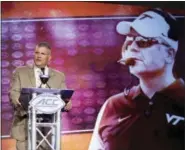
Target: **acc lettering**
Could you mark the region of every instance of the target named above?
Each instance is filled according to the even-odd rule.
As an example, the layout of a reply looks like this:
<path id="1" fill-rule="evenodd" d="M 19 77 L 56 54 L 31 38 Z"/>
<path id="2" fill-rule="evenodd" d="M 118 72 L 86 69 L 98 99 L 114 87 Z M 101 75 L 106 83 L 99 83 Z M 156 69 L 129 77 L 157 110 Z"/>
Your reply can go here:
<path id="1" fill-rule="evenodd" d="M 53 105 L 57 106 L 58 104 L 55 102 L 59 100 L 48 99 L 44 99 L 42 100 L 37 104 L 40 105 L 38 104 L 42 105 L 46 105 L 44 106 L 49 105 L 55 106 Z"/>
<path id="2" fill-rule="evenodd" d="M 171 114 L 166 113 L 167 122 L 170 123 L 172 123 L 172 125 L 177 125 L 180 121 L 184 121 L 185 120 L 184 117 L 173 115 L 169 115 Z"/>

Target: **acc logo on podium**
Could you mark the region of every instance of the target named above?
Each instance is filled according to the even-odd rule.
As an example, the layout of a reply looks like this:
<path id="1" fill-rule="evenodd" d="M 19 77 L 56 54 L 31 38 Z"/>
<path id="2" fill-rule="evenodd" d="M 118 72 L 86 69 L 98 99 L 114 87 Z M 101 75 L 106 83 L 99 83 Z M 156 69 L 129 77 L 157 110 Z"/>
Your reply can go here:
<path id="1" fill-rule="evenodd" d="M 38 111 L 44 113 L 49 114 L 57 112 L 60 108 L 61 109 L 65 106 L 65 102 L 60 98 L 55 95 L 48 93 L 45 93 L 41 94 L 37 96 L 30 101 L 30 105 Z"/>

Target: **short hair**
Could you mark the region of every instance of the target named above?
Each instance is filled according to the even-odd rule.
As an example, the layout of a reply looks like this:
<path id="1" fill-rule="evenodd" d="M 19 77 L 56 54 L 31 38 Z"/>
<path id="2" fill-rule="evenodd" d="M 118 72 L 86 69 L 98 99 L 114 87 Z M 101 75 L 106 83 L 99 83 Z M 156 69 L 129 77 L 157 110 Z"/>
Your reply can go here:
<path id="1" fill-rule="evenodd" d="M 44 47 L 50 50 L 51 50 L 51 45 L 50 47 L 49 43 L 45 42 L 41 42 L 37 44 L 37 47 Z"/>

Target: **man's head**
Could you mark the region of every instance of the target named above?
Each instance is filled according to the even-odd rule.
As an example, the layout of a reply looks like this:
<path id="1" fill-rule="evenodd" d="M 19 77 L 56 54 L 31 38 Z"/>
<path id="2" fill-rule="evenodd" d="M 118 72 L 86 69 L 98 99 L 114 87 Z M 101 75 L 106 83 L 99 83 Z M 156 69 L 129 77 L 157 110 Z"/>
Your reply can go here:
<path id="1" fill-rule="evenodd" d="M 34 56 L 34 62 L 37 67 L 41 68 L 47 66 L 51 58 L 51 49 L 50 45 L 46 42 L 41 42 L 36 46 Z"/>
<path id="2" fill-rule="evenodd" d="M 178 47 L 178 27 L 177 22 L 173 16 L 158 9 L 153 9 L 143 13 L 132 22 L 127 22 L 123 21 L 117 24 L 117 32 L 123 35 L 126 35 L 126 39 L 123 45 L 122 50 L 122 57 L 121 62 L 125 64 L 130 66 L 130 72 L 136 75 L 139 75 L 151 73 L 154 74 L 163 73 L 167 68 L 172 70 L 174 62 L 175 55 L 177 51 Z"/>

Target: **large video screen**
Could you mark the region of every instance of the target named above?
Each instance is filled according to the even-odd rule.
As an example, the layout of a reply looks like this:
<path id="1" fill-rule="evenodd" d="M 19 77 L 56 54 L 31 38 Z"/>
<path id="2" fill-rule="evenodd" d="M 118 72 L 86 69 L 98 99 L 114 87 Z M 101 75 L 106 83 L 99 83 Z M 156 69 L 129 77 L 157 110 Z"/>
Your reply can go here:
<path id="1" fill-rule="evenodd" d="M 66 77 L 66 84 L 69 89 L 75 90 L 74 94 L 72 97 L 73 108 L 68 112 L 61 113 L 63 122 L 62 128 L 62 132 L 72 132 L 93 131 L 97 117 L 101 107 L 110 96 L 123 92 L 125 88 L 129 85 L 132 79 L 132 85 L 138 85 L 138 79 L 131 77 L 128 67 L 122 65 L 117 62 L 121 57 L 121 48 L 125 37 L 117 33 L 116 26 L 120 21 L 132 21 L 139 15 L 133 15 L 138 10 L 130 6 L 131 15 L 127 14 L 115 15 L 88 16 L 85 14 L 81 17 L 51 17 L 15 19 L 3 19 L 1 26 L 1 62 L 2 80 L 1 85 L 2 89 L 1 102 L 2 110 L 1 114 L 2 118 L 2 126 L 1 130 L 3 136 L 10 134 L 10 129 L 13 117 L 13 109 L 10 103 L 8 93 L 9 93 L 11 78 L 12 74 L 16 67 L 33 64 L 33 60 L 34 50 L 37 43 L 43 41 L 49 42 L 52 48 L 52 58 L 50 66 L 64 73 Z M 184 16 L 175 12 L 175 16 L 182 24 L 184 21 Z M 184 56 L 182 54 L 178 59 L 182 61 Z M 181 73 L 184 72 L 180 69 Z"/>

